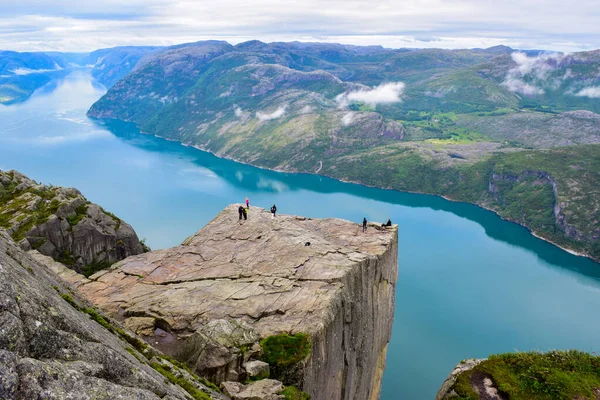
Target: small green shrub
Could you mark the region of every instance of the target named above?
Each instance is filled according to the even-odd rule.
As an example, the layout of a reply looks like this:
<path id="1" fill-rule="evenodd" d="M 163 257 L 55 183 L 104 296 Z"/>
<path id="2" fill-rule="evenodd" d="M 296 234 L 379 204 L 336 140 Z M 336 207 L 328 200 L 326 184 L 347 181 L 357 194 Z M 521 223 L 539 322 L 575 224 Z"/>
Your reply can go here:
<path id="1" fill-rule="evenodd" d="M 102 261 L 98 261 L 94 260 L 89 264 L 85 265 L 82 269 L 82 273 L 85 277 L 89 277 L 97 272 L 108 268 L 112 265 L 109 261 L 104 260 Z"/>
<path id="2" fill-rule="evenodd" d="M 263 352 L 262 360 L 273 366 L 278 367 L 285 367 L 297 363 L 305 358 L 310 354 L 311 348 L 311 344 L 309 335 L 303 333 L 299 333 L 294 335 L 280 334 L 267 337 L 260 342 Z"/>
<path id="3" fill-rule="evenodd" d="M 75 209 L 76 214 L 68 217 L 67 218 L 68 223 L 72 226 L 76 225 L 87 216 L 88 204 L 83 204 L 81 205 Z"/>
<path id="4" fill-rule="evenodd" d="M 311 396 L 293 386 L 286 386 L 282 392 L 280 394 L 284 396 L 286 400 L 311 400 Z"/>

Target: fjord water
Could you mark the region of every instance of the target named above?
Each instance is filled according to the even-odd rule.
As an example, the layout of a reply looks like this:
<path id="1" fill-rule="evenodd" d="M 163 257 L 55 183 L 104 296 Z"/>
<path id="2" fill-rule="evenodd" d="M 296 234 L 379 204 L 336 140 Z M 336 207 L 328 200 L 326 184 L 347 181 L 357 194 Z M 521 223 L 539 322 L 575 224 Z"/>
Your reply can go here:
<path id="1" fill-rule="evenodd" d="M 95 86 L 86 72 L 82 71 L 44 87 L 23 104 L 0 108 L 0 170 L 16 169 L 43 183 L 76 187 L 89 199 L 128 221 L 153 249 L 176 245 L 207 223 L 226 205 L 249 198 L 252 206 L 270 207 L 274 202 L 280 212 L 317 217 L 337 217 L 360 222 L 364 216 L 373 221 L 386 221 L 388 217 L 399 224 L 399 269 L 394 326 L 388 353 L 381 398 L 385 400 L 403 399 L 410 400 L 431 399 L 453 366 L 462 359 L 515 350 L 542 350 L 574 348 L 599 352 L 600 265 L 569 254 L 532 236 L 522 227 L 503 221 L 494 214 L 472 205 L 449 202 L 437 197 L 374 189 L 311 175 L 271 172 L 221 159 L 195 149 L 140 133 L 133 125 L 124 123 L 92 121 L 85 116 L 86 109 L 105 92 L 101 86 Z"/>

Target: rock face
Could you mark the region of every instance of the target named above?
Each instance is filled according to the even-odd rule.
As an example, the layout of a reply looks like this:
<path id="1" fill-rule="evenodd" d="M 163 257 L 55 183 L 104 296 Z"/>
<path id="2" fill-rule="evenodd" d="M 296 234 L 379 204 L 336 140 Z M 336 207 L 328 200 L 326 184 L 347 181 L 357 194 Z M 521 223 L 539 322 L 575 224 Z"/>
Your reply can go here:
<path id="1" fill-rule="evenodd" d="M 50 256 L 68 266 L 81 272 L 84 266 L 92 265 L 96 268 L 105 267 L 128 256 L 141 253 L 145 250 L 131 226 L 100 207 L 87 201 L 79 191 L 71 188 L 53 187 L 38 184 L 34 181 L 15 171 L 4 172 L 0 171 L 0 228 L 5 228 L 12 237 L 24 250 L 37 249 L 40 253 Z"/>
<path id="2" fill-rule="evenodd" d="M 281 214 L 274 218 L 265 210 L 251 206 L 247 222 L 238 220 L 238 205 L 230 205 L 205 227 L 178 247 L 130 257 L 84 280 L 70 279 L 89 300 L 123 321 L 128 326 L 140 326 L 139 333 L 148 333 L 152 325 L 155 331 L 145 339 L 173 356 L 187 346 L 188 361 L 195 350 L 203 368 L 212 363 L 215 374 L 220 374 L 218 381 L 232 380 L 225 375 L 242 372 L 242 364 L 248 362 L 253 351 L 249 344 L 256 340 L 253 331 L 264 337 L 281 333 L 306 333 L 312 338 L 312 352 L 298 367 L 294 383 L 317 399 L 377 399 L 392 325 L 397 274 L 397 226 L 385 229 L 371 224 L 365 234 L 358 224 L 336 219 L 315 220 Z M 239 345 L 241 357 L 226 351 Z"/>
<path id="3" fill-rule="evenodd" d="M 95 314 L 86 302 L 69 293 L 69 289 L 51 270 L 18 247 L 5 232 L 0 229 L 0 400 L 28 399 L 79 399 L 84 400 L 145 399 L 183 400 L 189 398 L 189 394 L 181 387 L 168 383 L 162 375 L 150 366 L 150 362 L 117 335 L 88 316 Z M 211 399 L 222 399 L 226 398 L 203 387 Z M 107 319 L 102 320 L 108 326 Z"/>

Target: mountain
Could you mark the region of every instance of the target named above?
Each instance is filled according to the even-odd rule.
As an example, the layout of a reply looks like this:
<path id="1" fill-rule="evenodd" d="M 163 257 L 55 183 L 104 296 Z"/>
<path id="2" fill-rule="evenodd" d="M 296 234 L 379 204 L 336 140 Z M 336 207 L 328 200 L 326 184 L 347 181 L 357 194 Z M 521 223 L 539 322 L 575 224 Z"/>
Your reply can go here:
<path id="1" fill-rule="evenodd" d="M 10 104 L 22 101 L 30 96 L 34 90 L 44 85 L 54 78 L 62 74 L 67 67 L 67 63 L 61 58 L 43 53 L 21 53 L 10 51 L 0 51 L 0 104 Z"/>
<path id="2" fill-rule="evenodd" d="M 154 46 L 123 46 L 119 47 L 97 50 L 92 52 L 84 59 L 84 63 L 92 68 L 92 76 L 99 82 L 109 89 L 113 84 L 133 70 L 139 61 L 147 55 L 159 52 L 163 48 Z"/>
<path id="3" fill-rule="evenodd" d="M 91 53 L 75 53 L 43 52 L 23 53 L 11 51 L 0 51 L 0 104 L 14 104 L 27 100 L 35 91 L 53 80 L 64 76 L 76 69 L 89 69 L 94 78 L 108 88 L 121 78 L 133 70 L 139 61 L 145 56 L 160 51 L 161 47 L 117 47 L 113 48 L 97 50 Z"/>
<path id="4" fill-rule="evenodd" d="M 286 171 L 318 173 L 345 180 L 386 188 L 429 193 L 479 204 L 530 228 L 538 235 L 570 249 L 600 259 L 600 197 L 597 189 L 599 181 L 600 135 L 597 122 L 600 117 L 600 51 L 569 54 L 513 51 L 507 48 L 464 50 L 399 50 L 318 43 L 265 43 L 254 41 L 233 46 L 225 42 L 209 41 L 171 47 L 143 58 L 132 72 L 119 81 L 87 112 L 91 117 L 120 119 L 136 123 L 142 131 L 193 145 L 224 157 L 262 167 Z"/>

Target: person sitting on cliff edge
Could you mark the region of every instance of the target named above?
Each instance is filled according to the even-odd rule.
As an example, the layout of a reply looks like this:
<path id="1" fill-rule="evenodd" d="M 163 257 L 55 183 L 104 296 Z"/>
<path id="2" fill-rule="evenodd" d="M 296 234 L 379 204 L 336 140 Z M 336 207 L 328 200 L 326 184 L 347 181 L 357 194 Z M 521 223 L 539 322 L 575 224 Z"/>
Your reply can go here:
<path id="1" fill-rule="evenodd" d="M 392 225 L 391 219 L 388 219 L 387 223 L 383 226 L 387 227 L 391 227 Z"/>

